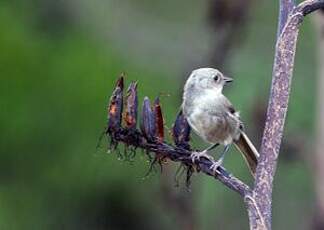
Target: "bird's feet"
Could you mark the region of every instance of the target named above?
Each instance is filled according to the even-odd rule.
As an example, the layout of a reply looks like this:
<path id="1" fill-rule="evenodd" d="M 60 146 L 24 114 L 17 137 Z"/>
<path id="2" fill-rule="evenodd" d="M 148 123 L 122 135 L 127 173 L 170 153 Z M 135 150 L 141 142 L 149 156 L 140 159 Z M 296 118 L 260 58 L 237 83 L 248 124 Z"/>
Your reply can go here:
<path id="1" fill-rule="evenodd" d="M 221 157 L 219 160 L 213 163 L 210 167 L 210 169 L 215 173 L 213 174 L 218 173 L 219 175 L 220 171 L 218 170 L 218 166 L 219 167 L 223 164 L 223 160 Z"/>
<path id="2" fill-rule="evenodd" d="M 192 162 L 195 163 L 196 160 L 200 160 L 201 157 L 204 157 L 212 161 L 214 160 L 212 156 L 208 155 L 206 150 L 205 150 L 201 152 L 193 152 L 191 155 Z"/>

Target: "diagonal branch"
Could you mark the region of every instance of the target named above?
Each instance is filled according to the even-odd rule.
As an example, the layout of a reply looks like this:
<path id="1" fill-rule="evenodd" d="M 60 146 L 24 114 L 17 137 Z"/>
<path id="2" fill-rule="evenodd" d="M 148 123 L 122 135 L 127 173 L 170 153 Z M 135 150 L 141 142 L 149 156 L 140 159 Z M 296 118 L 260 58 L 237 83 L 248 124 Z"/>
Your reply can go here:
<path id="1" fill-rule="evenodd" d="M 169 145 L 165 143 L 152 142 L 148 142 L 144 136 L 138 132 L 131 132 L 125 129 L 123 129 L 114 133 L 115 141 L 122 142 L 126 144 L 126 145 L 130 145 L 136 148 L 140 148 L 145 150 L 149 152 L 153 152 L 163 158 L 167 158 L 175 162 L 180 162 L 186 165 L 193 165 L 198 166 L 199 170 L 209 176 L 213 177 L 218 180 L 222 183 L 227 187 L 241 195 L 243 197 L 247 194 L 251 192 L 250 187 L 227 171 L 224 167 L 220 166 L 218 169 L 219 173 L 215 174 L 209 167 L 215 162 L 205 158 L 198 160 L 193 164 L 190 156 L 192 152 L 186 149 L 180 147 L 176 147 Z"/>

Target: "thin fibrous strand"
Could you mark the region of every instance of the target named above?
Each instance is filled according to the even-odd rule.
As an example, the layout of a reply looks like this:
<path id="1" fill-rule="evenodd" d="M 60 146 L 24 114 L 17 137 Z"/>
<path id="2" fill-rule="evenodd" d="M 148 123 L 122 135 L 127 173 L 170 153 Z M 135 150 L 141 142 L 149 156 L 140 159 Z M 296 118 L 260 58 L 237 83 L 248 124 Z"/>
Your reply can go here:
<path id="1" fill-rule="evenodd" d="M 185 170 L 185 168 L 184 164 L 180 164 L 177 169 L 175 174 L 174 177 L 175 186 L 178 187 L 179 187 L 179 178 L 181 178 Z"/>
<path id="2" fill-rule="evenodd" d="M 144 178 L 147 178 L 152 172 L 155 168 L 155 166 L 158 161 L 159 160 L 155 157 L 150 159 L 150 163 L 149 168 L 147 172 L 144 176 Z"/>

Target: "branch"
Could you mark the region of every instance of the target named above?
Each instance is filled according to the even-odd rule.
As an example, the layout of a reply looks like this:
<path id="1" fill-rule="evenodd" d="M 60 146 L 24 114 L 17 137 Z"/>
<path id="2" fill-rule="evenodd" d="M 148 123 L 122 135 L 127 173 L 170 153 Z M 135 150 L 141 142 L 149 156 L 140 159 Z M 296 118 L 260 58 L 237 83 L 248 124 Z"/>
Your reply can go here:
<path id="1" fill-rule="evenodd" d="M 324 0 L 306 0 L 298 5 L 295 10 L 297 12 L 299 12 L 303 14 L 303 16 L 305 16 L 319 9 L 324 7 Z"/>
<path id="2" fill-rule="evenodd" d="M 214 173 L 210 168 L 210 167 L 214 162 L 208 159 L 204 158 L 197 160 L 194 165 L 190 156 L 192 152 L 186 149 L 179 147 L 175 147 L 170 145 L 166 143 L 149 143 L 146 139 L 141 133 L 129 131 L 125 129 L 122 129 L 114 133 L 114 137 L 116 141 L 125 143 L 126 145 L 130 145 L 136 148 L 140 148 L 145 150 L 156 154 L 160 157 L 169 159 L 175 162 L 180 162 L 185 165 L 191 165 L 198 166 L 199 170 L 209 176 L 213 177 L 223 183 L 224 185 L 240 194 L 243 198 L 247 193 L 251 191 L 248 185 L 241 181 L 226 170 L 224 167 L 220 166 L 218 169 L 219 173 L 218 172 L 215 176 Z M 138 141 L 133 141 L 136 139 Z"/>
<path id="3" fill-rule="evenodd" d="M 281 0 L 280 3 L 279 15 L 278 28 L 278 32 L 277 36 L 279 36 L 281 33 L 285 24 L 286 24 L 289 14 L 295 6 L 295 1 L 293 0 Z"/>
<path id="4" fill-rule="evenodd" d="M 124 88 L 123 76 L 117 82 L 115 89 L 111 98 L 108 110 L 108 122 L 107 127 L 103 134 L 107 135 L 111 140 L 111 145 L 114 150 L 117 146 L 119 142 L 124 143 L 126 147 L 133 147 L 133 150 L 140 148 L 149 152 L 155 153 L 155 158 L 154 162 L 158 161 L 160 163 L 166 158 L 176 162 L 180 162 L 190 169 L 195 168 L 209 176 L 213 177 L 229 188 L 243 196 L 251 192 L 250 187 L 227 171 L 224 167 L 220 166 L 216 174 L 210 169 L 211 165 L 215 162 L 205 158 L 192 162 L 191 153 L 189 143 L 190 127 L 183 115 L 179 112 L 172 131 L 172 136 L 176 146 L 169 145 L 164 140 L 164 132 L 162 111 L 158 97 L 155 101 L 152 107 L 148 98 L 144 99 L 141 117 L 141 131 L 137 130 L 137 84 L 132 82 L 129 87 L 126 100 L 126 111 L 123 113 L 123 86 Z"/>
<path id="5" fill-rule="evenodd" d="M 280 31 L 276 45 L 275 56 L 272 79 L 272 84 L 266 119 L 266 122 L 261 147 L 261 153 L 256 172 L 256 178 L 253 193 L 253 197 L 256 202 L 258 211 L 259 209 L 261 213 L 249 210 L 250 223 L 251 229 L 271 229 L 271 209 L 273 182 L 284 128 L 284 124 L 287 111 L 291 85 L 291 81 L 293 70 L 297 39 L 300 25 L 304 16 L 324 6 L 324 0 L 308 0 L 291 9 L 292 1 L 281 0 L 281 2 L 279 30 Z M 288 13 L 287 20 L 284 19 Z"/>

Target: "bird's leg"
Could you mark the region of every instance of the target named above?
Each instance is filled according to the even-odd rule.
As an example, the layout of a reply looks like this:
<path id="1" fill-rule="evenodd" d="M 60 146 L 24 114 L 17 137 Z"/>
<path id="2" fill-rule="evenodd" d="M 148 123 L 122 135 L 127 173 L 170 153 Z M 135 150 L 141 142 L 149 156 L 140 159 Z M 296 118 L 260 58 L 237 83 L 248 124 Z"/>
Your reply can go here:
<path id="1" fill-rule="evenodd" d="M 218 146 L 219 146 L 219 143 L 217 143 L 209 147 L 204 151 L 208 151 L 207 152 L 211 150 L 212 150 Z"/>
<path id="2" fill-rule="evenodd" d="M 216 144 L 215 144 L 200 152 L 193 152 L 191 155 L 192 162 L 195 163 L 195 161 L 201 159 L 199 158 L 204 157 L 210 160 L 214 160 L 212 156 L 208 155 L 208 151 L 212 150 L 213 149 L 219 145 L 217 142 Z"/>
<path id="3" fill-rule="evenodd" d="M 219 159 L 210 166 L 210 169 L 214 172 L 218 172 L 217 168 L 222 165 L 226 154 L 228 152 L 230 145 L 226 145 Z"/>

